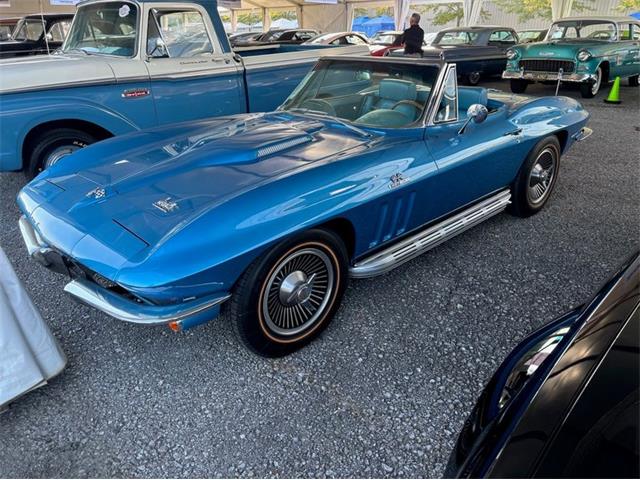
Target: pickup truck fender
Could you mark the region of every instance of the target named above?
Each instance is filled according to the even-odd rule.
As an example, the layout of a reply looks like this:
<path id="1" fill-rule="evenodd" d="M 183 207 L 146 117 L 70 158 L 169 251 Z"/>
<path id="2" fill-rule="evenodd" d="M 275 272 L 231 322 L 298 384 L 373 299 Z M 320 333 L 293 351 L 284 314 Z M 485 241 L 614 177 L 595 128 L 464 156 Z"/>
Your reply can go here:
<path id="1" fill-rule="evenodd" d="M 24 166 L 22 155 L 25 140 L 30 133 L 41 134 L 46 132 L 45 124 L 52 122 L 62 121 L 69 122 L 69 126 L 73 126 L 73 122 L 84 122 L 90 129 L 104 131 L 106 136 L 112 136 L 126 133 L 151 125 L 139 125 L 125 115 L 122 109 L 118 110 L 83 96 L 63 94 L 56 95 L 48 92 L 46 96 L 37 93 L 29 94 L 28 100 L 23 94 L 12 98 L 8 96 L 0 101 L 1 108 L 0 121 L 5 127 L 0 132 L 0 166 L 2 170 L 20 170 Z M 155 123 L 155 116 L 153 116 L 150 123 Z M 96 94 L 94 98 L 101 98 Z"/>

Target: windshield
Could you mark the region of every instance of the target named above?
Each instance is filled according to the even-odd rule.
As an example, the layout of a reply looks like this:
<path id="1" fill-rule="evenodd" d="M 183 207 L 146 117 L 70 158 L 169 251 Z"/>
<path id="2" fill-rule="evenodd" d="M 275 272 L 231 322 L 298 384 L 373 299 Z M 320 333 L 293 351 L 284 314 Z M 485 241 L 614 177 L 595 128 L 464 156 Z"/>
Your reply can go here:
<path id="1" fill-rule="evenodd" d="M 518 33 L 518 36 L 521 41 L 531 40 L 535 40 L 536 39 L 541 35 L 541 31 L 524 31 Z"/>
<path id="2" fill-rule="evenodd" d="M 398 40 L 400 39 L 400 34 L 384 33 L 379 32 L 374 35 L 371 39 L 371 43 L 377 45 L 395 45 Z"/>
<path id="3" fill-rule="evenodd" d="M 36 41 L 40 39 L 44 30 L 43 27 L 43 23 L 41 20 L 33 19 L 22 19 L 16 27 L 12 39 L 18 41 Z"/>
<path id="4" fill-rule="evenodd" d="M 64 53 L 76 50 L 81 50 L 89 54 L 105 54 L 126 57 L 130 57 L 135 54 L 138 23 L 138 9 L 135 4 L 122 1 L 115 1 L 87 5 L 79 8 L 76 14 L 74 23 L 63 48 Z"/>
<path id="5" fill-rule="evenodd" d="M 571 21 L 557 22 L 552 25 L 547 36 L 547 40 L 578 40 L 583 39 L 609 41 L 615 40 L 616 32 L 615 23 L 592 20 L 585 20 L 583 21 Z"/>
<path id="6" fill-rule="evenodd" d="M 353 125 L 391 128 L 404 127 L 414 123 L 421 117 L 439 71 L 439 67 L 406 63 L 395 63 L 368 61 L 325 60 L 320 62 L 305 78 L 280 108 L 284 110 L 333 117 Z"/>
<path id="7" fill-rule="evenodd" d="M 478 33 L 470 31 L 454 31 L 450 32 L 445 32 L 441 34 L 439 40 L 437 37 L 433 44 L 436 45 L 449 45 L 472 44 L 478 37 Z"/>

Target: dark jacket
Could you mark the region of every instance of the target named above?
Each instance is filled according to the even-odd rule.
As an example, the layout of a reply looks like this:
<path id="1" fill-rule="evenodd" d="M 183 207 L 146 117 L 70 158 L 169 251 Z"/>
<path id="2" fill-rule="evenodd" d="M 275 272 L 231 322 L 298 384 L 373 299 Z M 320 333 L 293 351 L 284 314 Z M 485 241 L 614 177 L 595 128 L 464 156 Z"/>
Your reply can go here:
<path id="1" fill-rule="evenodd" d="M 404 50 L 405 54 L 422 54 L 422 47 L 424 40 L 424 31 L 419 25 L 413 25 L 405 30 L 401 38 L 401 43 L 405 46 Z"/>

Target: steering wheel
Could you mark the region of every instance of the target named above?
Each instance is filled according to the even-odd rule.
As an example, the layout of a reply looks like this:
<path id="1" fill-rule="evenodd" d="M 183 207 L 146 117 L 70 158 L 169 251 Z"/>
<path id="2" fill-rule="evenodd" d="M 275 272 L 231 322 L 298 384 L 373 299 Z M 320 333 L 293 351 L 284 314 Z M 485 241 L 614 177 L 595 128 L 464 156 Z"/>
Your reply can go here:
<path id="1" fill-rule="evenodd" d="M 391 110 L 396 110 L 396 108 L 405 105 L 413 107 L 415 110 L 414 114 L 414 118 L 411 120 L 415 120 L 417 116 L 421 113 L 423 109 L 423 105 L 418 102 L 411 100 L 401 100 L 394 104 L 391 108 Z"/>
<path id="2" fill-rule="evenodd" d="M 312 99 L 308 99 L 303 102 L 300 106 L 300 108 L 306 108 L 310 110 L 322 111 L 326 113 L 331 116 L 337 116 L 336 112 L 333 106 L 328 102 L 324 100 L 317 98 Z"/>

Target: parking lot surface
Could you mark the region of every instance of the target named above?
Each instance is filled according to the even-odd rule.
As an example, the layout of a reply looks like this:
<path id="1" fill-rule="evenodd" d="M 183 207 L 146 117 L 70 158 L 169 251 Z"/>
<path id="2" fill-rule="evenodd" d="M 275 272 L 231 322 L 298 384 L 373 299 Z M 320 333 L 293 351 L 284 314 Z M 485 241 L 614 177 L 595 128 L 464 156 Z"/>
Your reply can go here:
<path id="1" fill-rule="evenodd" d="M 177 335 L 162 327 L 153 328 L 124 324 L 74 302 L 61 291 L 66 281 L 29 260 L 18 231 L 15 197 L 25 178 L 20 174 L 0 174 L 0 243 L 68 356 L 68 368 L 49 385 L 23 397 L 0 417 L 0 477 L 217 477 L 240 476 L 275 477 L 440 477 L 458 432 L 486 380 L 513 346 L 528 333 L 574 306 L 584 302 L 625 256 L 638 246 L 640 235 L 640 125 L 638 88 L 622 87 L 622 106 L 603 104 L 604 90 L 595 99 L 582 101 L 592 115 L 589 125 L 595 134 L 563 156 L 559 179 L 549 205 L 539 214 L 525 220 L 502 214 L 384 276 L 351 283 L 335 320 L 316 342 L 287 358 L 270 360 L 251 355 L 236 342 L 225 318 Z M 526 92 L 535 95 L 553 95 L 553 87 L 536 85 Z M 561 93 L 578 99 L 578 90 L 566 88 Z M 508 83 L 493 82 L 485 85 L 508 90 Z"/>

